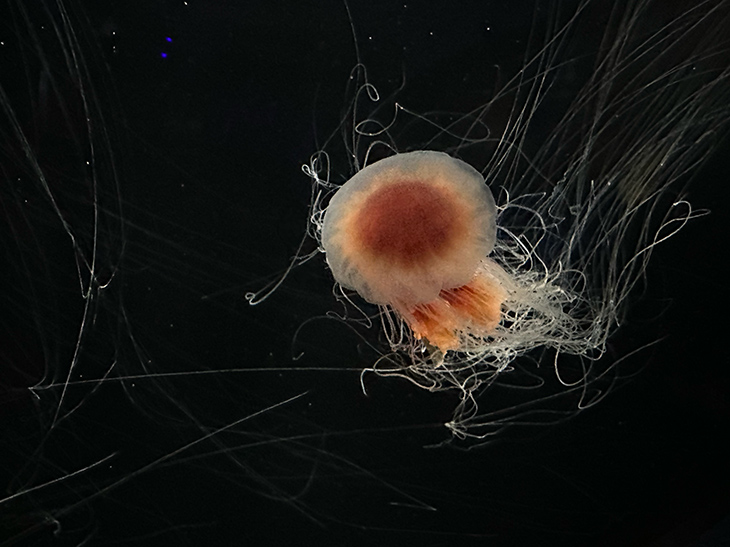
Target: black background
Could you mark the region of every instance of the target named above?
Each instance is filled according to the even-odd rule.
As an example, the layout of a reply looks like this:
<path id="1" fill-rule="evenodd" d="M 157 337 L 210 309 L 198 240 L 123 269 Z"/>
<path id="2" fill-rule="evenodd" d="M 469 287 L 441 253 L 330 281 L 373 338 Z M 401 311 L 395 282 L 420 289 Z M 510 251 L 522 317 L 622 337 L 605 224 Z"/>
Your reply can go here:
<path id="1" fill-rule="evenodd" d="M 243 296 L 279 279 L 295 254 L 315 251 L 311 240 L 297 251 L 307 223 L 311 182 L 300 168 L 320 148 L 331 154 L 333 182 L 344 182 L 352 172 L 338 129 L 353 96 L 347 82 L 359 57 L 379 91 L 415 111 L 465 112 L 477 107 L 522 64 L 531 21 L 548 13 L 529 2 L 465 2 L 453 9 L 439 3 L 350 2 L 348 10 L 342 2 L 184 2 L 74 3 L 7 3 L 1 20 L 3 104 L 11 106 L 49 187 L 47 193 L 18 143 L 18 131 L 3 117 L 3 304 L 0 340 L 3 500 L 0 510 L 0 544 L 241 545 L 689 545 L 727 516 L 730 500 L 726 261 L 728 161 L 724 142 L 693 182 L 688 195 L 695 207 L 713 209 L 657 250 L 648 273 L 648 289 L 608 348 L 616 357 L 659 337 L 665 338 L 626 364 L 630 378 L 601 403 L 558 425 L 523 428 L 474 450 L 448 443 L 447 421 L 456 400 L 452 394 L 424 392 L 404 381 L 366 375 L 362 392 L 359 372 L 378 356 L 353 329 L 322 316 L 340 308 L 321 254 L 291 272 L 279 290 L 252 308 Z M 95 256 L 95 278 L 89 299 L 81 297 L 91 277 L 77 261 Z M 590 42 L 601 20 L 576 33 L 575 43 Z M 70 226 L 62 225 L 48 193 Z"/>

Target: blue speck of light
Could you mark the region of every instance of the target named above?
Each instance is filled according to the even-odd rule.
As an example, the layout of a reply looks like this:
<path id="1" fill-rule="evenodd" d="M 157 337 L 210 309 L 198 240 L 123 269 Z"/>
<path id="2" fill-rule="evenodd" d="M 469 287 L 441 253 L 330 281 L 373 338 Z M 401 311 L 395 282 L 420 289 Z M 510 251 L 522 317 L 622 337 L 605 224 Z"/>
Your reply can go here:
<path id="1" fill-rule="evenodd" d="M 172 42 L 172 38 L 170 37 L 166 37 L 166 41 L 168 42 Z"/>
<path id="2" fill-rule="evenodd" d="M 167 58 L 167 53 L 163 52 L 161 52 L 161 57 L 163 58 Z"/>

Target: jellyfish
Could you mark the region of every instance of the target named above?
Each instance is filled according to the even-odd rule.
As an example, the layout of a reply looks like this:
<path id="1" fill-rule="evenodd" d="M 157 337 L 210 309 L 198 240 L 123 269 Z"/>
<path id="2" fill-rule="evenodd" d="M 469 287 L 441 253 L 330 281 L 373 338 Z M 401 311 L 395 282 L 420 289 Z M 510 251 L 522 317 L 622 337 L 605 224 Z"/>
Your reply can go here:
<path id="1" fill-rule="evenodd" d="M 725 4 L 703 3 L 699 9 L 662 14 L 660 22 L 645 23 L 656 7 L 647 2 L 627 10 L 620 21 L 608 20 L 589 78 L 583 83 L 575 75 L 585 69 L 582 53 L 570 49 L 577 21 L 594 6 L 586 1 L 562 27 L 559 18 L 546 25 L 546 38 L 517 73 L 486 102 L 457 116 L 413 111 L 401 97 L 382 96 L 362 63 L 351 74 L 354 98 L 342 123 L 350 174 L 333 173 L 333 138 L 303 169 L 313 182 L 309 235 L 314 239 L 335 282 L 335 292 L 345 307 L 344 320 L 355 326 L 373 323 L 384 339 L 380 357 L 362 372 L 404 378 L 429 391 L 455 391 L 460 399 L 446 427 L 459 439 L 487 440 L 510 423 L 527 423 L 534 414 L 567 417 L 594 405 L 613 389 L 622 357 L 610 357 L 610 339 L 627 318 L 631 302 L 642 292 L 651 255 L 695 217 L 704 215 L 686 199 L 686 185 L 727 130 L 729 69 L 723 43 L 728 17 Z M 539 390 L 552 382 L 542 372 L 549 367 L 557 384 L 542 394 L 534 391 L 508 416 L 479 409 L 490 400 L 485 391 L 503 382 L 510 383 L 522 374 L 526 383 Z M 574 402 L 561 410 L 553 403 L 562 396 Z"/>

